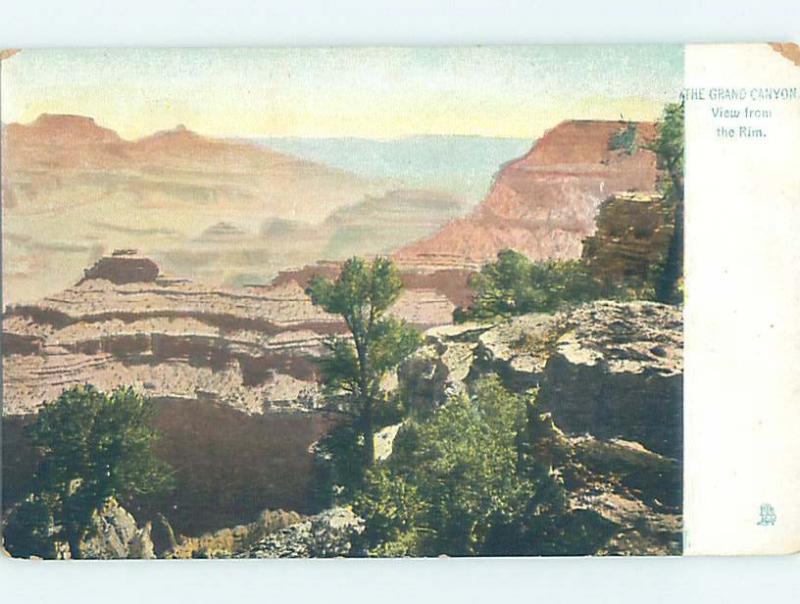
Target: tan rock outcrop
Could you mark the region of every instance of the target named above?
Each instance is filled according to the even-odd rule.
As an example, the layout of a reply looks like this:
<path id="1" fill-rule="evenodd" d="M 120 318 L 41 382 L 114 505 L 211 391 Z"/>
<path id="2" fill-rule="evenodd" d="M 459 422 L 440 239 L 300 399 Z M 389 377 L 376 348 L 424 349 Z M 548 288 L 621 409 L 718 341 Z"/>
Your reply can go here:
<path id="1" fill-rule="evenodd" d="M 159 275 L 160 270 L 157 264 L 148 258 L 138 255 L 137 250 L 115 250 L 111 256 L 102 257 L 89 269 L 85 271 L 84 280 L 95 279 L 104 279 L 116 284 L 143 282 L 155 282 Z"/>
<path id="2" fill-rule="evenodd" d="M 298 523 L 303 522 L 304 518 L 298 512 L 279 510 L 264 510 L 254 522 L 205 534 L 198 537 L 185 537 L 171 549 L 165 552 L 164 557 L 176 559 L 199 558 L 231 558 L 235 552 L 244 550 L 270 535 Z"/>
<path id="3" fill-rule="evenodd" d="M 617 439 L 603 440 L 588 436 L 568 436 L 553 423 L 553 417 L 548 413 L 541 414 L 537 406 L 529 408 L 528 441 L 534 445 L 529 452 L 537 461 L 547 463 L 551 472 L 567 489 L 569 507 L 575 512 L 587 511 L 602 519 L 603 526 L 597 528 L 607 534 L 607 543 L 598 554 L 619 555 L 680 555 L 682 539 L 682 472 L 680 462 L 649 451 L 637 443 Z"/>
<path id="4" fill-rule="evenodd" d="M 346 556 L 352 552 L 352 540 L 364 531 L 364 521 L 348 507 L 334 507 L 270 535 L 242 551 L 236 553 L 234 557 L 241 558 L 305 558 L 310 557 L 329 558 Z"/>
<path id="5" fill-rule="evenodd" d="M 424 345 L 398 367 L 397 372 L 398 383 L 412 408 L 425 412 L 432 410 L 444 404 L 450 396 L 465 390 L 467 379 L 473 367 L 475 350 L 478 345 L 478 337 L 489 327 L 476 324 L 442 326 L 425 331 Z"/>
<path id="6" fill-rule="evenodd" d="M 600 438 L 621 438 L 641 443 L 650 450 L 679 460 L 682 454 L 683 325 L 681 310 L 675 307 L 649 302 L 626 302 L 598 301 L 578 308 L 567 317 L 565 330 L 555 343 L 553 353 L 548 357 L 538 397 L 540 409 L 552 412 L 557 425 L 569 433 L 588 433 Z"/>
<path id="7" fill-rule="evenodd" d="M 597 229 L 594 235 L 585 239 L 582 255 L 592 273 L 609 291 L 623 289 L 634 291 L 648 285 L 662 268 L 667 259 L 674 231 L 675 209 L 659 195 L 638 193 L 620 193 L 609 198 L 600 207 L 597 218 Z"/>
<path id="8" fill-rule="evenodd" d="M 135 518 L 112 497 L 101 510 L 93 514 L 90 528 L 80 545 L 82 558 L 91 559 L 155 559 L 155 555 L 153 543 L 150 536 L 151 526 L 148 522 L 141 529 L 137 524 Z"/>
<path id="9" fill-rule="evenodd" d="M 497 324 L 479 336 L 475 354 L 475 362 L 472 372 L 473 379 L 481 375 L 492 373 L 498 374 L 507 387 L 519 393 L 539 386 L 553 342 L 560 334 L 564 318 L 562 314 L 541 314 L 523 315 Z"/>

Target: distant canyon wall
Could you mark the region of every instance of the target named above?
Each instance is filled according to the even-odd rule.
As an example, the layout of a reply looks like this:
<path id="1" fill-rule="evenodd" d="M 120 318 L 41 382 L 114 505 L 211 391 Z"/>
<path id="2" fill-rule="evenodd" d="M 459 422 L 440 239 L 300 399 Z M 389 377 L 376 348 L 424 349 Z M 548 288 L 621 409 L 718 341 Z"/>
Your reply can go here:
<path id="1" fill-rule="evenodd" d="M 467 217 L 454 221 L 434 235 L 400 249 L 393 256 L 402 266 L 478 268 L 495 257 L 502 249 L 515 249 L 535 260 L 580 258 L 583 239 L 594 232 L 596 214 L 601 203 L 617 192 L 632 191 L 655 192 L 658 176 L 655 154 L 644 146 L 655 137 L 655 124 L 644 123 L 578 120 L 563 122 L 543 135 L 529 153 L 501 168 L 486 199 Z M 614 148 L 613 139 L 629 128 L 635 128 L 635 138 L 627 148 Z"/>
<path id="2" fill-rule="evenodd" d="M 84 268 L 115 248 L 137 248 L 159 263 L 162 269 L 216 286 L 236 287 L 266 283 L 280 270 L 324 258 L 339 259 L 351 254 L 385 253 L 437 230 L 443 223 L 466 212 L 462 199 L 433 182 L 428 188 L 364 176 L 279 152 L 245 140 L 206 137 L 180 126 L 135 140 L 127 140 L 87 116 L 44 114 L 29 124 L 14 123 L 1 126 L 4 258 L 4 300 L 13 302 L 34 301 L 65 288 L 79 279 Z"/>

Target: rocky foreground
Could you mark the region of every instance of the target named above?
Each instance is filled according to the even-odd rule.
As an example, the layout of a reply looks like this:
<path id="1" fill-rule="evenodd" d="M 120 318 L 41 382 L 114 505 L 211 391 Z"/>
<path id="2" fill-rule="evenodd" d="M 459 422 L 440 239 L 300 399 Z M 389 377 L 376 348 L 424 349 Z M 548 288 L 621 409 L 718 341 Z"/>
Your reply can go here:
<path id="1" fill-rule="evenodd" d="M 468 388 L 470 382 L 490 373 L 498 373 L 508 388 L 519 393 L 538 388 L 538 404 L 530 410 L 529 425 L 536 443 L 533 455 L 547 462 L 568 490 L 570 508 L 595 512 L 603 519 L 609 539 L 601 553 L 613 555 L 648 555 L 679 554 L 681 550 L 682 471 L 680 462 L 682 365 L 682 323 L 680 309 L 655 303 L 598 301 L 556 315 L 528 315 L 497 324 L 469 324 L 428 329 L 424 347 L 398 369 L 396 387 L 405 389 L 415 406 L 433 408 L 447 403 L 448 395 Z M 152 547 L 160 555 L 170 557 L 323 557 L 359 555 L 356 545 L 364 523 L 347 508 L 334 508 L 312 516 L 283 512 L 264 512 L 252 523 Z M 403 425 L 394 425 L 376 435 L 378 458 L 385 459 L 391 455 L 392 441 Z M 149 525 L 143 532 L 127 531 L 132 535 L 151 535 Z M 131 547 L 142 549 L 140 536 Z"/>
<path id="2" fill-rule="evenodd" d="M 555 315 L 531 314 L 493 325 L 469 324 L 436 328 L 426 331 L 426 345 L 398 369 L 400 387 L 410 393 L 413 405 L 432 408 L 445 404 L 449 394 L 467 389 L 470 382 L 493 372 L 499 375 L 508 389 L 520 393 L 537 388 L 537 401 L 528 422 L 537 428 L 537 458 L 546 459 L 568 488 L 572 508 L 593 510 L 610 523 L 611 537 L 606 554 L 677 554 L 681 553 L 683 326 L 681 309 L 657 303 L 598 301 Z"/>

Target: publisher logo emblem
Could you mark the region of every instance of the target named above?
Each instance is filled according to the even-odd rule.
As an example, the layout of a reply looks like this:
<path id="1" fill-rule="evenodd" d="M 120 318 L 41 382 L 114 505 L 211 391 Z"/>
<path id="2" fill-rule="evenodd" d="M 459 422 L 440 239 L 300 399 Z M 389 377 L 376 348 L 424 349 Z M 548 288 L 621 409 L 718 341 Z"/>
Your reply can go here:
<path id="1" fill-rule="evenodd" d="M 759 516 L 758 526 L 773 526 L 777 520 L 777 516 L 775 512 L 774 508 L 771 504 L 767 503 L 763 503 L 760 507 L 760 518 Z"/>

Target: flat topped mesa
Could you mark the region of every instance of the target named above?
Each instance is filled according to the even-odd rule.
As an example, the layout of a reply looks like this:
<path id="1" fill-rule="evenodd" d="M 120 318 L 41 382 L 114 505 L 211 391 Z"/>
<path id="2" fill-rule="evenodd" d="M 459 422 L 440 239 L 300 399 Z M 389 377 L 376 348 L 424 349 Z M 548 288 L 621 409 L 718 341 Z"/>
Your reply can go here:
<path id="1" fill-rule="evenodd" d="M 157 264 L 150 259 L 139 255 L 136 249 L 118 249 L 113 251 L 111 255 L 102 257 L 90 268 L 85 270 L 84 277 L 80 283 L 92 279 L 104 279 L 116 284 L 140 282 L 154 282 L 159 276 L 160 270 Z"/>

